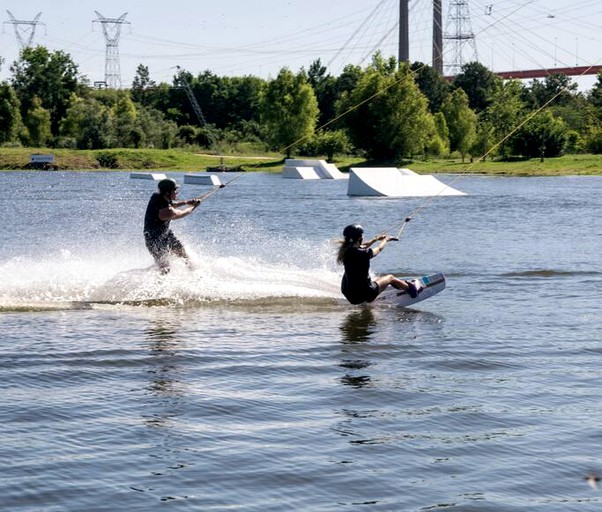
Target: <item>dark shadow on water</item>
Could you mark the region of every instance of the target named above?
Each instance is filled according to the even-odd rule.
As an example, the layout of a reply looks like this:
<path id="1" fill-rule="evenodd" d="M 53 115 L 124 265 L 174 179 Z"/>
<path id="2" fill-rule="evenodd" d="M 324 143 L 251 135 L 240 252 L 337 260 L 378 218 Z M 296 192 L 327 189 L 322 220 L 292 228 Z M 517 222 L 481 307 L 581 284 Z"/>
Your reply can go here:
<path id="1" fill-rule="evenodd" d="M 362 307 L 359 309 L 355 310 L 348 314 L 340 328 L 342 335 L 342 343 L 346 345 L 359 344 L 368 342 L 375 330 L 376 323 L 373 311 L 370 307 Z M 345 374 L 340 378 L 341 384 L 357 388 L 361 388 L 369 385 L 372 382 L 370 376 L 363 374 L 358 374 L 358 372 L 362 372 L 369 367 L 371 363 L 364 359 L 343 357 L 339 366 L 345 369 Z M 343 348 L 342 352 L 346 356 L 351 350 L 351 346 L 348 351 Z"/>
<path id="2" fill-rule="evenodd" d="M 369 307 L 361 307 L 360 309 L 352 311 L 346 318 L 340 328 L 342 335 L 342 339 L 343 343 L 355 343 L 368 341 L 373 333 L 376 323 L 372 309 Z"/>

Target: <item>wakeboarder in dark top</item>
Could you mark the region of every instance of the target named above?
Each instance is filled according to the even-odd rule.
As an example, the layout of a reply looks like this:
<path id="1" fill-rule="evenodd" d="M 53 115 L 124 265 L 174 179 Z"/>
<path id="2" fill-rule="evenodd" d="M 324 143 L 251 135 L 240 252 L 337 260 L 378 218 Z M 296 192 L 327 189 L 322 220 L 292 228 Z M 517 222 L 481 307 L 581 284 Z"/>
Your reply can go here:
<path id="1" fill-rule="evenodd" d="M 153 193 L 147 206 L 144 222 L 144 234 L 146 246 L 162 273 L 167 273 L 170 269 L 170 257 L 175 256 L 181 258 L 189 265 L 189 257 L 183 245 L 170 228 L 171 220 L 181 219 L 187 216 L 195 210 L 201 202 L 199 198 L 182 201 L 176 201 L 179 187 L 174 179 L 164 179 L 158 182 L 158 192 Z M 182 206 L 187 206 L 187 208 L 178 209 Z"/>

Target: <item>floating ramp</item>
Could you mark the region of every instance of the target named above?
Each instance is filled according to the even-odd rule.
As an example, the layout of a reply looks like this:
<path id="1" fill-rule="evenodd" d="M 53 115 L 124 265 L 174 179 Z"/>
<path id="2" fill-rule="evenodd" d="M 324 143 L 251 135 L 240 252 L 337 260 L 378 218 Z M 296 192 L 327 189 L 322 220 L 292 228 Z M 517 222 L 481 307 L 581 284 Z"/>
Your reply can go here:
<path id="1" fill-rule="evenodd" d="M 375 196 L 398 197 L 415 197 L 447 195 L 466 195 L 465 193 L 446 185 L 431 175 L 420 175 L 408 169 L 386 168 L 351 168 L 349 176 L 348 191 L 348 196 Z"/>
<path id="2" fill-rule="evenodd" d="M 164 174 L 160 173 L 138 172 L 131 172 L 130 174 L 130 178 L 133 179 L 146 179 L 150 180 L 159 181 L 167 178 L 168 177 Z"/>
<path id="3" fill-rule="evenodd" d="M 282 178 L 301 179 L 347 179 L 348 175 L 342 172 L 333 164 L 328 163 L 324 160 L 286 159 L 282 174 Z"/>
<path id="4" fill-rule="evenodd" d="M 222 183 L 220 179 L 217 175 L 204 173 L 202 174 L 184 174 L 184 183 L 187 184 L 201 185 L 216 186 L 220 186 Z"/>

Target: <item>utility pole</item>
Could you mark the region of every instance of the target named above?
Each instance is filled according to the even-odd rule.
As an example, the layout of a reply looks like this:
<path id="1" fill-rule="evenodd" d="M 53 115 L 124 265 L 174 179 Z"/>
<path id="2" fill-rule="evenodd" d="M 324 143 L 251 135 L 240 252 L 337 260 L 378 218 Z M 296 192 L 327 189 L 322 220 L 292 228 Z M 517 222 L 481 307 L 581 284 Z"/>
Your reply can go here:
<path id="1" fill-rule="evenodd" d="M 399 5 L 399 22 L 398 61 L 401 65 L 402 62 L 409 62 L 409 10 L 408 8 L 409 0 L 400 0 Z"/>
<path id="2" fill-rule="evenodd" d="M 439 75 L 443 75 L 443 42 L 442 19 L 442 0 L 433 0 L 433 25 L 432 58 L 432 67 Z"/>
<path id="3" fill-rule="evenodd" d="M 454 48 L 452 61 L 447 67 L 449 71 L 448 75 L 455 75 L 461 72 L 461 68 L 466 62 L 464 59 L 464 49 L 467 43 L 472 47 L 473 54 L 469 60 L 478 61 L 475 36 L 472 30 L 468 4 L 467 0 L 451 0 L 449 7 L 448 24 L 453 21 L 454 25 L 454 32 L 445 34 L 444 38 L 453 42 Z"/>
<path id="4" fill-rule="evenodd" d="M 119 18 L 107 18 L 103 16 L 97 11 L 95 11 L 98 18 L 92 21 L 101 23 L 106 43 L 105 79 L 107 86 L 114 89 L 122 87 L 120 70 L 119 55 L 119 40 L 121 32 L 121 25 L 130 23 L 124 20 L 127 13 L 122 14 Z"/>
<path id="5" fill-rule="evenodd" d="M 31 47 L 34 38 L 37 25 L 40 24 L 45 25 L 38 21 L 42 13 L 38 13 L 36 17 L 32 20 L 17 20 L 10 11 L 6 10 L 11 20 L 5 22 L 13 25 L 14 27 L 15 34 L 20 45 L 21 49 Z"/>

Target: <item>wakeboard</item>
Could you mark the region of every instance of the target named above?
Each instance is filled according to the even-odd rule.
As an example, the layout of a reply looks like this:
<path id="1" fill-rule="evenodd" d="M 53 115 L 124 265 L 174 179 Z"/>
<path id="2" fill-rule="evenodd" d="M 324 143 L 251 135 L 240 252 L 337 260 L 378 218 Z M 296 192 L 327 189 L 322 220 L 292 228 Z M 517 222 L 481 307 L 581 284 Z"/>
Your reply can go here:
<path id="1" fill-rule="evenodd" d="M 442 272 L 414 278 L 408 278 L 407 281 L 413 281 L 415 285 L 421 289 L 416 297 L 412 298 L 408 292 L 390 287 L 382 293 L 375 299 L 374 303 L 383 303 L 395 305 L 401 307 L 407 307 L 429 298 L 435 295 L 445 289 L 446 285 L 445 275 Z"/>

